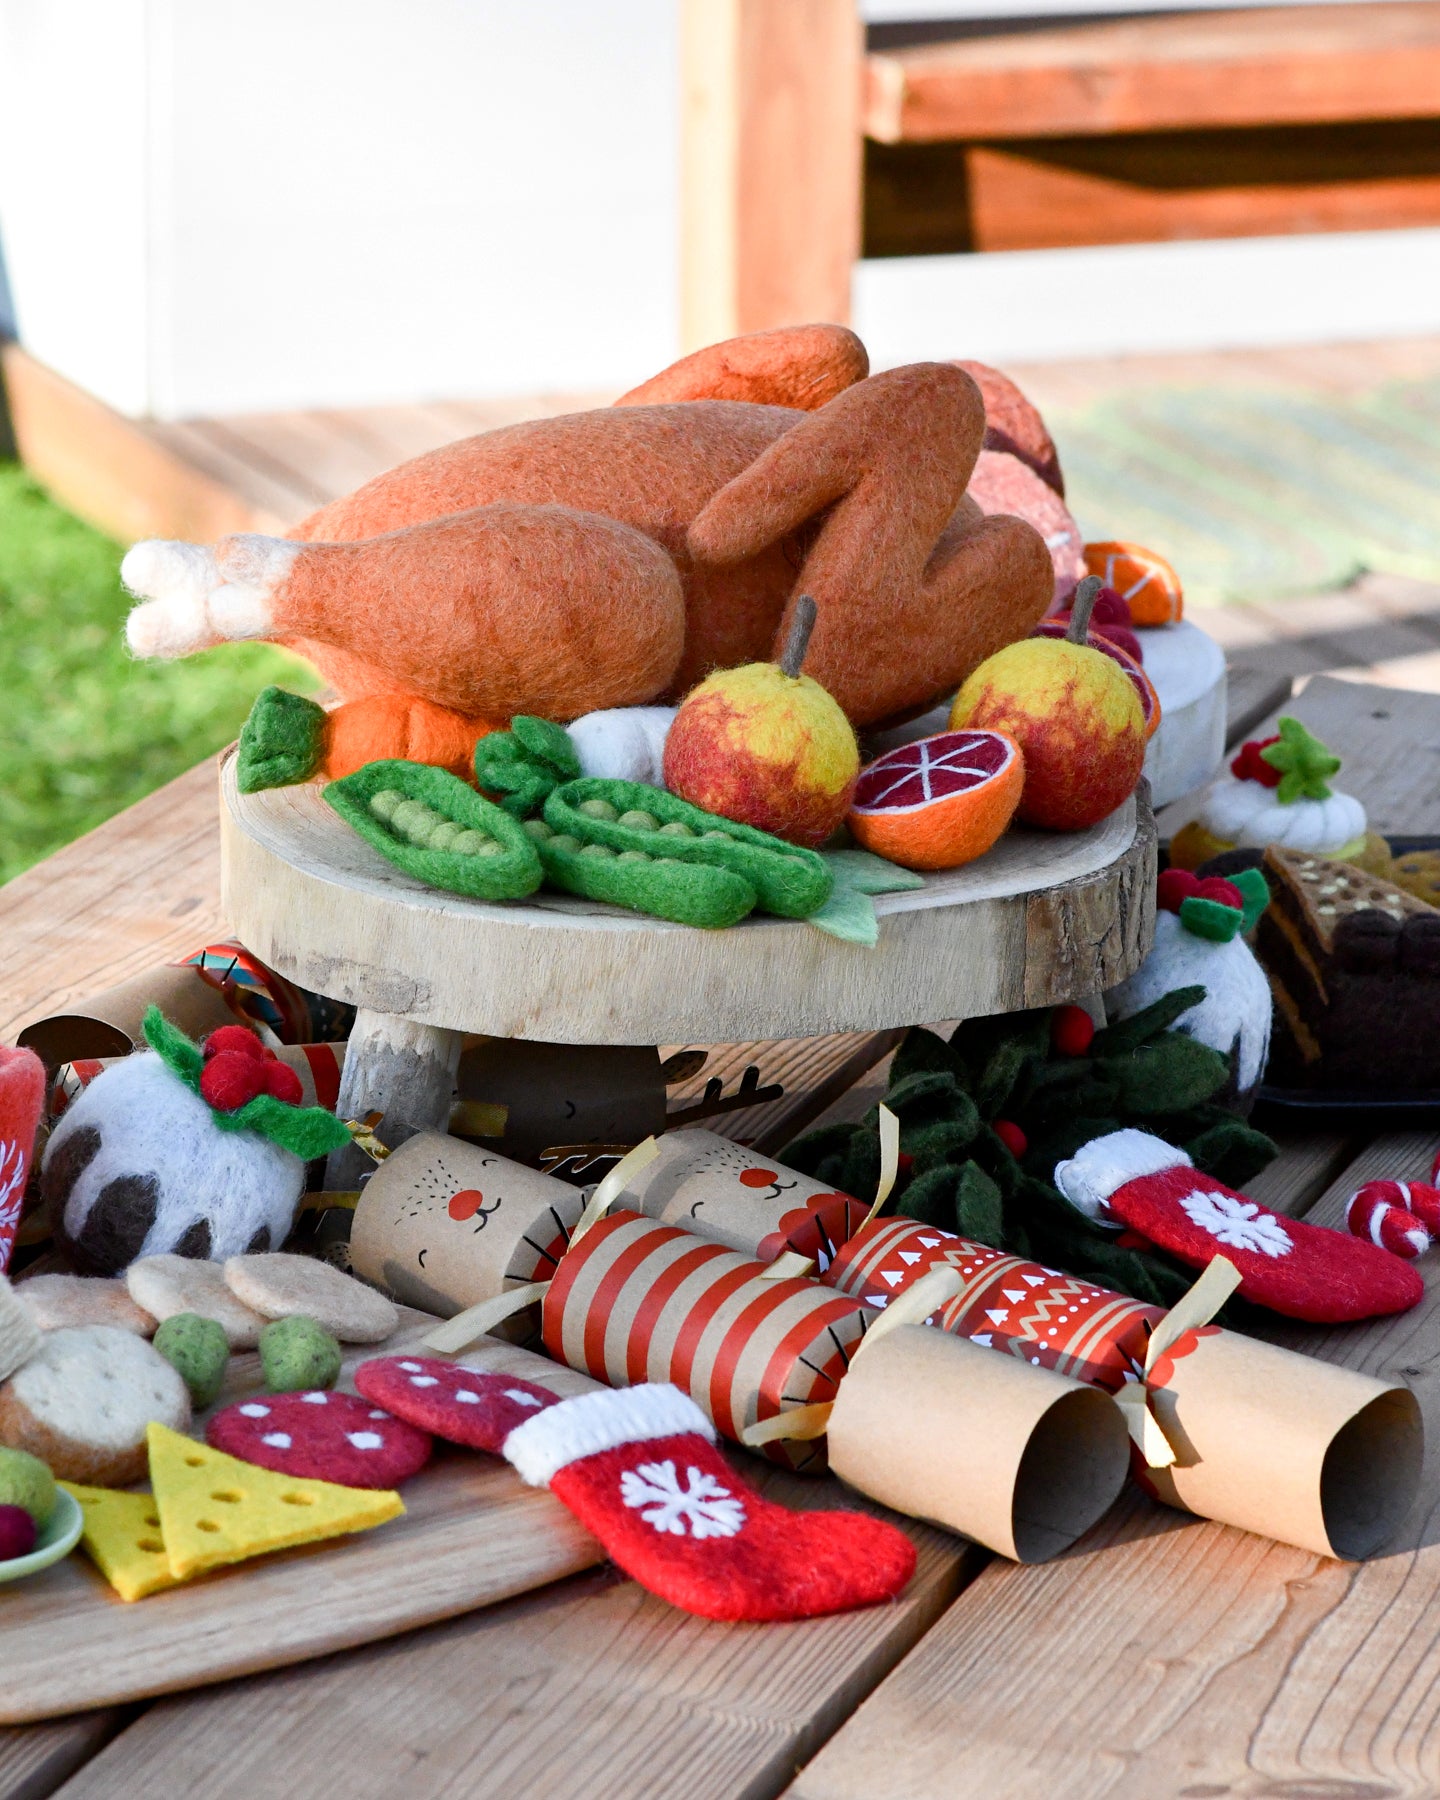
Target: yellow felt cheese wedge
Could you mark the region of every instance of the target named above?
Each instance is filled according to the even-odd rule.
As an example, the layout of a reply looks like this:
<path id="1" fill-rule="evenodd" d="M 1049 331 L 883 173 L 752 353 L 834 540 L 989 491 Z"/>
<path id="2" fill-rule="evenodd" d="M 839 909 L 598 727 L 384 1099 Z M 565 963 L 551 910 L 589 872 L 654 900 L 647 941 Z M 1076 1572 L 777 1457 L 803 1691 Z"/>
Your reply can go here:
<path id="1" fill-rule="evenodd" d="M 148 1437 L 151 1481 L 171 1572 L 178 1579 L 269 1552 L 371 1528 L 405 1512 L 399 1495 L 393 1491 L 353 1489 L 319 1480 L 289 1477 L 248 1464 L 157 1423 L 150 1426 Z"/>
<path id="2" fill-rule="evenodd" d="M 82 1547 L 123 1601 L 133 1601 L 178 1584 L 165 1550 L 155 1499 L 149 1495 L 66 1482 L 59 1483 L 81 1504 L 83 1519 Z"/>

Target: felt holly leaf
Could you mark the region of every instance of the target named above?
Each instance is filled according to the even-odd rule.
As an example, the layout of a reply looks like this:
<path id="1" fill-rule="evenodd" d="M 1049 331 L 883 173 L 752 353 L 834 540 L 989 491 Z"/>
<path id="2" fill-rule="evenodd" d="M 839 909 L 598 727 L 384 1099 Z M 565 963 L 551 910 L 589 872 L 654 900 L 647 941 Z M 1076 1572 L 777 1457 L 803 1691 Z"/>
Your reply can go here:
<path id="1" fill-rule="evenodd" d="M 147 1010 L 142 1021 L 142 1031 L 148 1045 L 193 1092 L 199 1093 L 204 1060 L 201 1048 L 176 1026 L 164 1017 L 158 1006 L 152 1004 Z"/>
<path id="2" fill-rule="evenodd" d="M 1123 1055 L 1150 1041 L 1169 1029 L 1178 1018 L 1205 999 L 1206 991 L 1203 985 L 1193 985 L 1173 990 L 1127 1019 L 1109 1024 L 1097 1033 L 1091 1045 L 1091 1056 L 1098 1059 Z"/>
<path id="3" fill-rule="evenodd" d="M 961 1235 L 997 1249 L 1005 1248 L 1005 1231 L 1001 1189 L 974 1161 L 968 1161 L 961 1166 L 954 1202 L 957 1225 Z"/>
<path id="4" fill-rule="evenodd" d="M 1221 902 L 1198 895 L 1189 895 L 1181 902 L 1178 915 L 1181 923 L 1192 935 L 1210 942 L 1221 943 L 1229 942 L 1242 930 L 1243 912 Z"/>
<path id="5" fill-rule="evenodd" d="M 1282 774 L 1276 795 L 1281 804 L 1291 804 L 1302 799 L 1325 800 L 1333 794 L 1327 780 L 1341 768 L 1341 759 L 1332 752 L 1295 717 L 1283 716 L 1278 720 L 1278 740 L 1259 751 L 1261 758 Z"/>
<path id="6" fill-rule="evenodd" d="M 1227 1116 L 1183 1143 L 1183 1147 L 1197 1168 L 1229 1187 L 1242 1188 L 1278 1155 L 1278 1146 L 1267 1136 L 1234 1116 Z"/>
<path id="7" fill-rule="evenodd" d="M 861 1127 L 849 1121 L 813 1128 L 794 1140 L 780 1152 L 780 1160 L 788 1167 L 821 1179 L 829 1179 L 819 1175 L 820 1166 L 833 1157 L 843 1158 L 851 1139 Z"/>
<path id="8" fill-rule="evenodd" d="M 950 1043 L 926 1028 L 916 1026 L 908 1031 L 892 1059 L 890 1081 L 892 1089 L 912 1073 L 927 1072 L 943 1072 L 949 1074 L 960 1088 L 968 1087 L 970 1076 L 966 1063 Z"/>
<path id="9" fill-rule="evenodd" d="M 978 1125 L 973 1103 L 949 1072 L 941 1070 L 918 1070 L 898 1080 L 893 1078 L 884 1104 L 900 1119 L 902 1146 L 909 1131 L 938 1120 L 967 1119 Z"/>
<path id="10" fill-rule="evenodd" d="M 1243 916 L 1242 931 L 1248 935 L 1255 927 L 1270 901 L 1271 896 L 1267 880 L 1260 868 L 1252 867 L 1240 870 L 1228 878 L 1233 886 L 1241 893 L 1243 904 Z"/>
<path id="11" fill-rule="evenodd" d="M 583 771 L 571 736 L 559 725 L 538 716 L 516 715 L 510 721 L 510 732 L 523 750 L 532 760 L 546 764 L 557 771 L 562 780 L 577 779 Z"/>
<path id="12" fill-rule="evenodd" d="M 962 1172 L 954 1165 L 944 1165 L 910 1181 L 894 1207 L 897 1213 L 943 1230 L 958 1231 L 956 1196 Z"/>
<path id="13" fill-rule="evenodd" d="M 239 790 L 246 794 L 305 781 L 316 772 L 323 757 L 326 723 L 325 710 L 308 698 L 271 685 L 260 691 L 240 732 L 236 762 L 236 777 Z"/>
<path id="14" fill-rule="evenodd" d="M 1123 1056 L 1106 1058 L 1107 1069 L 1119 1083 L 1122 1110 L 1143 1117 L 1180 1111 L 1209 1099 L 1227 1084 L 1230 1072 L 1228 1059 L 1183 1033 L 1171 1032 Z"/>
<path id="15" fill-rule="evenodd" d="M 940 1121 L 902 1136 L 902 1146 L 911 1157 L 917 1175 L 942 1164 L 956 1162 L 973 1143 L 979 1129 L 980 1122 L 972 1107 L 969 1117 Z"/>
<path id="16" fill-rule="evenodd" d="M 268 1094 L 257 1096 L 232 1113 L 211 1111 L 215 1122 L 223 1129 L 237 1130 L 244 1129 L 255 1130 L 308 1163 L 350 1142 L 351 1134 L 343 1121 L 322 1107 L 303 1107 L 284 1102 Z"/>

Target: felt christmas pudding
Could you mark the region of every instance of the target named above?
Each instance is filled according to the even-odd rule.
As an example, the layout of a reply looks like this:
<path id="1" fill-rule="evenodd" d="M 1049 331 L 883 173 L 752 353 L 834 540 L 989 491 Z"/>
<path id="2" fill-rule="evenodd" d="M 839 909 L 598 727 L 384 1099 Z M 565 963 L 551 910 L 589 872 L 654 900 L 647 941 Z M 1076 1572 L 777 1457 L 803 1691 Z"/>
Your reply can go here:
<path id="1" fill-rule="evenodd" d="M 870 376 L 864 346 L 841 326 L 817 325 L 759 333 L 700 351 L 610 408 L 527 422 L 476 436 L 405 464 L 305 519 L 287 539 L 239 535 L 209 547 L 153 541 L 134 546 L 122 567 L 126 584 L 143 600 L 127 622 L 129 645 L 139 656 L 174 657 L 237 638 L 279 641 L 316 661 L 343 701 L 367 707 L 374 728 L 363 760 L 409 755 L 427 737 L 454 767 L 456 744 L 525 713 L 565 724 L 591 712 L 677 700 L 713 672 L 773 658 L 783 649 L 798 595 L 813 595 L 818 616 L 805 667 L 856 726 L 926 708 L 994 651 L 1028 633 L 1052 601 L 1055 571 L 1041 531 L 1010 512 L 987 514 L 967 492 L 987 433 L 986 403 L 973 377 L 952 363 L 922 363 Z M 306 741 L 314 716 L 301 713 L 283 754 L 313 771 L 327 746 Z M 346 757 L 353 763 L 363 731 L 358 713 L 345 722 Z"/>
<path id="2" fill-rule="evenodd" d="M 58 1240 L 79 1269 L 93 1275 L 114 1275 L 139 1257 L 164 1254 L 217 1259 L 279 1247 L 288 1235 L 304 1187 L 305 1163 L 350 1140 L 345 1124 L 323 1108 L 299 1106 L 299 1079 L 243 1026 L 223 1027 L 198 1046 L 151 1008 L 143 1024 L 149 1050 L 121 1060 L 98 1076 L 67 1110 L 48 1142 L 42 1165 L 42 1189 Z"/>
<path id="3" fill-rule="evenodd" d="M 1171 868 L 1159 876 L 1154 944 L 1136 973 L 1106 996 L 1106 1016 L 1114 1022 L 1131 1018 L 1177 990 L 1199 987 L 1204 996 L 1174 1019 L 1172 1026 L 1231 1060 L 1236 1095 L 1247 1105 L 1264 1073 L 1269 1049 L 1272 1007 L 1269 981 L 1246 940 L 1269 901 L 1269 887 L 1259 869 L 1240 870 L 1232 879 L 1214 877 L 1204 880 L 1189 872 Z"/>

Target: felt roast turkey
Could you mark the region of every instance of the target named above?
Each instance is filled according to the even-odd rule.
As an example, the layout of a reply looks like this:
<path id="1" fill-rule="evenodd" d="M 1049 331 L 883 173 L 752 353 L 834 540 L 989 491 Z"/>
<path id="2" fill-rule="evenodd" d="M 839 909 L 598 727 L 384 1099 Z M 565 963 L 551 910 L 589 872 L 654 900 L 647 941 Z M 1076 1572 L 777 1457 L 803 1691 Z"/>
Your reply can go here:
<path id="1" fill-rule="evenodd" d="M 299 1078 L 243 1026 L 224 1026 L 198 1047 L 151 1008 L 143 1025 L 149 1048 L 105 1069 L 67 1110 L 49 1140 L 42 1165 L 42 1191 L 59 1242 L 84 1273 L 115 1274 L 140 1256 L 168 1253 L 215 1259 L 278 1248 L 288 1236 L 304 1186 L 306 1162 L 350 1139 L 344 1123 L 320 1107 L 302 1107 Z"/>
<path id="2" fill-rule="evenodd" d="M 870 375 L 864 345 L 843 327 L 816 324 L 722 342 L 681 361 L 608 408 L 516 424 L 455 443 L 394 469 L 302 521 L 287 539 L 237 535 L 211 548 L 152 540 L 133 547 L 122 566 L 125 583 L 142 599 L 126 625 L 134 653 L 174 658 L 229 639 L 278 640 L 314 660 L 346 704 L 348 761 L 415 755 L 423 742 L 445 750 L 419 759 L 457 764 L 480 733 L 521 713 L 566 723 L 591 712 L 677 699 L 709 672 L 777 655 L 801 593 L 819 603 L 805 670 L 833 694 L 857 726 L 920 709 L 951 691 L 988 655 L 1029 632 L 1080 565 L 1071 544 L 1061 576 L 1045 539 L 1075 533 L 1059 494 L 1054 449 L 1036 413 L 1002 376 L 982 372 L 1001 425 L 987 431 L 987 400 L 966 366 L 932 361 Z M 1012 514 L 1034 503 L 1038 526 Z"/>

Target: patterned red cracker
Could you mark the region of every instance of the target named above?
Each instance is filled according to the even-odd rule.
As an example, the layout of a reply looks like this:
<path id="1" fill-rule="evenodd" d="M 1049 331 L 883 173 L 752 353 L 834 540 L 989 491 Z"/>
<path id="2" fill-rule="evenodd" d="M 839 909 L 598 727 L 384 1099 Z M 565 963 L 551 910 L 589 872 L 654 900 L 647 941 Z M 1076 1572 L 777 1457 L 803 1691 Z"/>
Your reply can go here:
<path id="1" fill-rule="evenodd" d="M 360 1394 L 405 1421 L 450 1442 L 498 1454 L 511 1430 L 541 1409 L 555 1404 L 559 1397 L 545 1387 L 522 1378 L 470 1370 L 452 1362 L 416 1356 L 376 1358 L 358 1366 L 353 1379 Z"/>
<path id="2" fill-rule="evenodd" d="M 380 1408 L 370 1400 L 342 1392 L 317 1390 L 308 1392 L 258 1395 L 225 1408 L 211 1419 L 205 1435 L 210 1446 L 260 1467 L 291 1476 L 320 1479 L 348 1487 L 390 1489 L 412 1476 L 429 1460 L 432 1444 L 430 1434 Z"/>

